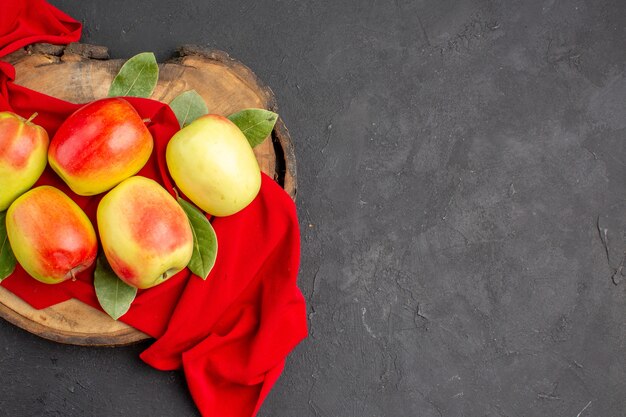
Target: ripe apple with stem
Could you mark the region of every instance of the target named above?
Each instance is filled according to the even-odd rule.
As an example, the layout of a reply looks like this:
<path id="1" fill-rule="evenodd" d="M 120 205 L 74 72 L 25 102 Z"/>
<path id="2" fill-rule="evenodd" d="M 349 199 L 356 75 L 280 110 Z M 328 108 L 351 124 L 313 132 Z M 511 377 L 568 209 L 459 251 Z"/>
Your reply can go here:
<path id="1" fill-rule="evenodd" d="M 47 161 L 47 154 L 49 142 L 48 134 L 44 128 L 32 122 L 37 115 L 35 112 L 28 120 L 12 112 L 0 112 L 0 211 L 5 211 L 17 197 L 32 187 L 44 171 Z"/>
<path id="2" fill-rule="evenodd" d="M 137 173 L 147 162 L 153 149 L 153 139 L 142 118 L 127 100 L 120 98 L 106 98 L 89 103 L 79 109 L 67 118 L 59 128 L 51 141 L 48 153 L 48 159 L 52 168 L 68 185 L 77 195 L 94 195 L 107 191 L 125 179 Z"/>
<path id="3" fill-rule="evenodd" d="M 95 231 L 89 219 L 79 206 L 60 190 L 51 186 L 39 186 L 25 193 L 16 199 L 7 210 L 6 225 L 8 238 L 16 259 L 28 274 L 44 283 L 53 284 L 76 278 L 77 274 L 90 266 L 96 258 L 98 246 Z"/>
<path id="4" fill-rule="evenodd" d="M 165 281 L 186 267 L 192 255 L 193 247 L 193 235 L 189 221 L 183 209 L 165 189 L 155 181 L 141 176 L 135 176 L 125 180 L 105 195 L 99 204 L 97 211 L 98 228 L 104 253 L 112 269 L 118 277 L 129 285 L 142 289 L 153 287 Z"/>

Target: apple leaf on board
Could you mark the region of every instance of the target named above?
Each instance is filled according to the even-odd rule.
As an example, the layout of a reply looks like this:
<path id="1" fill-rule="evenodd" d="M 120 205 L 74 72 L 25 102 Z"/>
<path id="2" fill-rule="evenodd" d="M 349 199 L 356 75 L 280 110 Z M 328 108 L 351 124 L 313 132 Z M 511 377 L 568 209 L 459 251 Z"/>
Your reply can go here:
<path id="1" fill-rule="evenodd" d="M 16 266 L 16 260 L 15 258 L 9 242 L 6 227 L 6 211 L 2 211 L 4 212 L 0 212 L 0 281 L 6 278 L 13 273 Z"/>
<path id="2" fill-rule="evenodd" d="M 217 237 L 211 224 L 203 213 L 191 204 L 179 197 L 178 201 L 181 206 L 187 215 L 192 229 L 194 245 L 192 257 L 187 266 L 191 271 L 194 274 L 205 280 L 208 276 L 215 263 L 217 255 L 218 247 Z"/>
<path id="3" fill-rule="evenodd" d="M 135 298 L 137 293 L 137 289 L 130 286 L 117 277 L 117 276 L 111 268 L 103 253 L 98 256 L 94 277 L 94 284 L 96 295 L 101 306 L 107 314 L 116 320 L 125 314 L 129 309 L 131 304 Z"/>
<path id="4" fill-rule="evenodd" d="M 262 143 L 264 139 L 270 135 L 278 118 L 278 114 L 267 110 L 251 108 L 252 109 L 244 109 L 227 117 L 243 132 L 251 146 L 254 147 Z"/>
<path id="5" fill-rule="evenodd" d="M 208 113 L 208 108 L 203 98 L 194 90 L 190 90 L 182 93 L 176 97 L 171 101 L 170 106 L 176 116 L 181 128 L 186 126 L 198 118 Z"/>
<path id="6" fill-rule="evenodd" d="M 131 96 L 148 98 L 152 93 L 158 81 L 159 70 L 154 53 L 149 52 L 145 52 L 134 56 L 125 62 L 118 73 L 113 80 L 108 93 L 108 97 L 112 97 Z"/>

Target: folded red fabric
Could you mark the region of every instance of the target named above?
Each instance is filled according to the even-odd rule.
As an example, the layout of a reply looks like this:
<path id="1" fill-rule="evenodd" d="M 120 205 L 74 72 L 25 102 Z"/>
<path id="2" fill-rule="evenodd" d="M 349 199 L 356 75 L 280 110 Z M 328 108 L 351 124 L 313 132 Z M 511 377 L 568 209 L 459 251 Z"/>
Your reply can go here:
<path id="1" fill-rule="evenodd" d="M 80 37 L 82 24 L 51 5 L 44 0 L 8 0 L 2 2 L 2 13 L 0 13 L 0 57 L 8 54 L 20 48 L 35 42 L 45 42 L 55 44 L 65 44 L 78 41 Z"/>
<path id="2" fill-rule="evenodd" d="M 253 415 L 281 371 L 285 357 L 307 333 L 304 299 L 295 284 L 299 260 L 299 237 L 294 205 L 288 195 L 268 177 L 264 176 L 261 194 L 246 209 L 232 216 L 215 219 L 213 223 L 219 241 L 219 255 L 214 268 L 206 282 L 193 277 L 188 282 L 168 324 L 167 331 L 140 356 L 155 368 L 167 370 L 183 366 L 191 392 L 204 415 L 229 417 Z"/>
<path id="3" fill-rule="evenodd" d="M 149 290 L 140 291 L 130 310 L 121 320 L 158 339 L 140 357 L 150 365 L 163 370 L 184 369 L 191 393 L 203 416 L 248 417 L 256 414 L 262 402 L 283 369 L 285 357 L 307 334 L 305 303 L 296 283 L 299 260 L 299 233 L 295 205 L 286 193 L 272 180 L 264 174 L 260 194 L 246 209 L 232 216 L 212 220 L 220 244 L 216 265 L 205 282 L 185 269 L 165 283 Z M 32 42 L 66 43 L 79 40 L 81 25 L 43 0 L 14 0 L 9 2 L 0 18 L 0 57 Z M 38 111 L 36 122 L 44 127 L 52 138 L 61 122 L 80 106 L 21 87 L 14 83 L 15 69 L 6 62 L 0 62 L 0 111 L 9 110 L 26 117 Z M 53 285 L 42 284 L 29 277 L 19 265 L 13 274 L 0 284 L 36 308 L 44 308 L 74 297 L 99 309 L 93 286 L 93 267 L 79 275 L 77 281 Z M 157 180 L 172 194 L 174 189 L 164 158 L 167 142 L 180 126 L 168 105 L 148 99 L 127 98 L 143 118 L 151 119 L 147 126 L 155 139 L 155 150 L 149 161 L 139 174 Z M 53 185 L 62 190 L 83 208 L 94 224 L 97 206 L 102 196 L 85 197 L 74 194 L 48 166 L 36 185 Z"/>

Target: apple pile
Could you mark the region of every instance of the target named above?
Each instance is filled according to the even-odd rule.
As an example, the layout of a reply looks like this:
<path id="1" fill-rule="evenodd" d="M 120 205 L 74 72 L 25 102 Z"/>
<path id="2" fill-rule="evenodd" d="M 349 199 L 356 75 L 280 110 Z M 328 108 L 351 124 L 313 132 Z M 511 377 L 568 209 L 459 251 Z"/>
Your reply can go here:
<path id="1" fill-rule="evenodd" d="M 84 105 L 66 119 L 50 141 L 44 128 L 11 112 L 0 112 L 0 212 L 6 210 L 6 233 L 15 257 L 27 273 L 43 283 L 53 284 L 72 279 L 95 262 L 99 247 L 117 277 L 133 288 L 144 289 L 160 284 L 186 267 L 191 260 L 194 247 L 193 226 L 183 206 L 158 183 L 150 179 L 136 175 L 148 161 L 154 149 L 153 139 L 144 121 L 130 103 L 122 98 L 115 97 L 98 100 Z M 217 115 L 204 115 L 183 127 L 171 138 L 166 151 L 167 166 L 176 186 L 195 204 L 207 213 L 216 216 L 228 216 L 246 207 L 259 192 L 261 181 L 260 170 L 249 142 L 239 127 L 227 118 Z M 97 232 L 88 217 L 74 201 L 60 190 L 51 186 L 33 187 L 48 163 L 76 195 L 89 196 L 105 193 L 97 208 Z"/>

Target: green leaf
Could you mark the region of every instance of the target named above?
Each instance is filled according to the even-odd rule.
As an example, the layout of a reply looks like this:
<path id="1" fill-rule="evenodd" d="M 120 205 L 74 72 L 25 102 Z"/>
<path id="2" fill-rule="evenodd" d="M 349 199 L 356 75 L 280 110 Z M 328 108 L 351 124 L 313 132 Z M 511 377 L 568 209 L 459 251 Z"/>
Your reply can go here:
<path id="1" fill-rule="evenodd" d="M 277 120 L 278 116 L 276 113 L 267 110 L 250 108 L 252 109 L 245 109 L 239 112 L 232 114 L 228 117 L 233 123 L 239 127 L 246 137 L 251 146 L 254 147 L 262 143 L 264 139 L 270 135 Z"/>
<path id="2" fill-rule="evenodd" d="M 16 266 L 16 260 L 15 258 L 9 242 L 6 227 L 6 211 L 2 211 L 4 212 L 0 212 L 0 282 L 6 278 L 13 273 Z"/>
<path id="3" fill-rule="evenodd" d="M 159 68 L 154 54 L 150 52 L 144 52 L 133 57 L 126 61 L 114 79 L 110 87 L 108 95 L 110 97 L 128 96 L 141 97 L 145 98 L 150 97 L 158 81 Z"/>
<path id="4" fill-rule="evenodd" d="M 137 289 L 128 285 L 120 279 L 118 277 L 111 268 L 103 253 L 98 256 L 94 277 L 94 284 L 95 290 L 99 303 L 106 313 L 116 320 L 125 314 L 129 309 L 131 304 L 136 297 Z"/>
<path id="5" fill-rule="evenodd" d="M 191 272 L 205 280 L 208 276 L 215 263 L 218 247 L 217 237 L 211 224 L 206 217 L 201 211 L 191 204 L 179 197 L 178 202 L 186 213 L 190 223 L 193 235 L 194 245 L 193 253 L 188 265 L 187 265 Z"/>
<path id="6" fill-rule="evenodd" d="M 196 119 L 208 113 L 208 108 L 203 98 L 194 90 L 190 90 L 182 93 L 172 100 L 170 106 L 176 116 L 181 128 L 185 127 Z"/>

